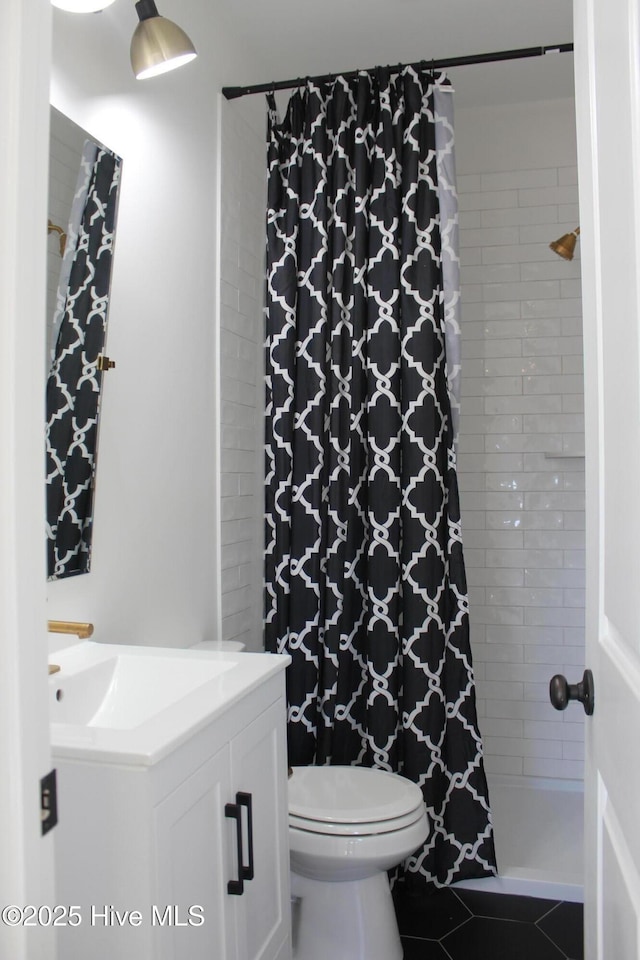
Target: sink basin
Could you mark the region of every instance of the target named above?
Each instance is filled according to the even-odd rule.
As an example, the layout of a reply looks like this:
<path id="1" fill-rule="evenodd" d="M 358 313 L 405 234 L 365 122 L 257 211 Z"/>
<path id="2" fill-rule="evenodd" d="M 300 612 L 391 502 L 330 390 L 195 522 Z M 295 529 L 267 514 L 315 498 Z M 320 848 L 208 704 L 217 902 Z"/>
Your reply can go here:
<path id="1" fill-rule="evenodd" d="M 54 757 L 103 763 L 154 764 L 240 700 L 269 677 L 283 670 L 290 658 L 277 655 L 151 647 L 120 644 L 106 644 L 87 640 L 58 651 L 51 658 L 60 669 L 49 677 L 49 709 L 52 753 Z"/>
<path id="2" fill-rule="evenodd" d="M 127 730 L 137 727 L 200 687 L 234 667 L 234 661 L 207 660 L 203 663 L 201 659 L 187 660 L 169 656 L 148 657 L 132 654 L 124 654 L 111 657 L 72 672 L 62 671 L 52 676 L 50 682 L 50 721 L 54 723 L 77 724 L 93 727 Z"/>

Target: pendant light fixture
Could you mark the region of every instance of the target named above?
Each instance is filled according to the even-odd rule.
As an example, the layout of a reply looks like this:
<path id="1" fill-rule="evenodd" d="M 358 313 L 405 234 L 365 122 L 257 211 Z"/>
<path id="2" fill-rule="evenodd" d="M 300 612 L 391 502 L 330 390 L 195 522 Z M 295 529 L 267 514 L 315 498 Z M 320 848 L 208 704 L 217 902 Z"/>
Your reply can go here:
<path id="1" fill-rule="evenodd" d="M 177 68 L 195 58 L 197 54 L 192 42 L 184 31 L 175 23 L 159 15 L 154 0 L 138 0 L 135 5 L 140 21 L 133 34 L 130 53 L 132 68 L 137 79 L 146 79 Z"/>
<path id="2" fill-rule="evenodd" d="M 101 11 L 112 4 L 115 0 L 52 0 L 52 5 L 55 7 L 65 11 L 77 13 L 89 13 Z"/>

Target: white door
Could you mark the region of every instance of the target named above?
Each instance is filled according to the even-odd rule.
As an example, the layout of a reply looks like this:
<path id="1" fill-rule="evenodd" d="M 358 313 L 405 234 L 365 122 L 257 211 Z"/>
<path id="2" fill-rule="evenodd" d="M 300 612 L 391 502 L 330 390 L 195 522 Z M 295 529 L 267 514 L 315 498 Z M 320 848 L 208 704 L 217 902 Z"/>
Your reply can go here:
<path id="1" fill-rule="evenodd" d="M 595 685 L 595 712 L 587 722 L 586 767 L 586 872 L 585 895 L 586 960 L 637 960 L 640 956 L 640 350 L 640 59 L 639 0 L 574 0 L 574 24 L 583 289 L 584 304 L 587 473 L 587 666 L 593 670 Z"/>

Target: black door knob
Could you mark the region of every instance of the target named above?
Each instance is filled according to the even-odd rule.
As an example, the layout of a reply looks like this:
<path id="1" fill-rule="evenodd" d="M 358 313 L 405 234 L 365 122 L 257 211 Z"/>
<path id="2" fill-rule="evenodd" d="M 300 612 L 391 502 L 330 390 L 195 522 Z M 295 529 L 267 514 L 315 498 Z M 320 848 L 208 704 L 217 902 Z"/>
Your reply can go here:
<path id="1" fill-rule="evenodd" d="M 556 710 L 565 710 L 570 700 L 575 700 L 582 702 L 586 715 L 592 715 L 594 711 L 594 686 L 592 672 L 588 669 L 584 671 L 582 680 L 576 684 L 569 684 L 563 675 L 555 675 L 550 682 L 550 700 Z"/>

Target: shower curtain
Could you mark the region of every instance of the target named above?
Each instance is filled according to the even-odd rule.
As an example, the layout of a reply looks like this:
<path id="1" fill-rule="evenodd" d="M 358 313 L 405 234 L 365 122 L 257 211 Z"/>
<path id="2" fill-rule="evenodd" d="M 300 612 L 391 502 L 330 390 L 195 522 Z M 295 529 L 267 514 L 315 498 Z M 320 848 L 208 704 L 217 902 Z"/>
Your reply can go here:
<path id="1" fill-rule="evenodd" d="M 451 119 L 440 105 L 452 101 L 445 76 L 406 68 L 393 79 L 382 69 L 320 85 L 310 80 L 291 97 L 284 121 L 279 121 L 273 96 L 269 96 L 266 333 L 266 495 L 265 634 L 267 650 L 292 656 L 287 678 L 289 762 L 293 764 L 360 764 L 400 773 L 421 785 L 432 830 L 426 844 L 406 865 L 409 880 L 439 884 L 495 873 L 492 827 L 475 706 L 449 388 L 456 386 L 457 356 L 447 362 L 446 340 L 457 323 L 458 289 L 445 290 L 443 279 L 455 278 L 455 192 Z M 441 224 L 441 199 L 447 222 Z"/>

